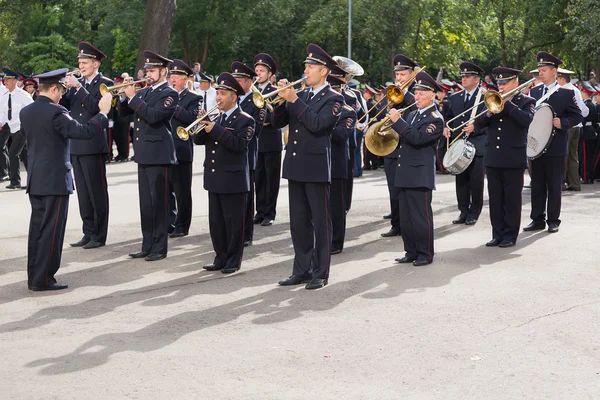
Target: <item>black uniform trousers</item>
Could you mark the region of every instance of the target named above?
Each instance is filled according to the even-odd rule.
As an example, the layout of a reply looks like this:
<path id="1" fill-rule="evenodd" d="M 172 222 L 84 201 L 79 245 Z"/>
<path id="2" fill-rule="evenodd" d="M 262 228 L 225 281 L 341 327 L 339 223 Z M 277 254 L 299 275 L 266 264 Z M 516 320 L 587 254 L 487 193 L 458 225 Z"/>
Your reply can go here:
<path id="1" fill-rule="evenodd" d="M 11 135 L 10 129 L 8 123 L 5 123 L 0 130 L 0 177 L 9 176 L 9 163 L 8 148 L 7 143 Z"/>
<path id="2" fill-rule="evenodd" d="M 9 150 L 9 173 L 11 184 L 16 185 L 21 185 L 20 168 L 20 159 L 22 159 L 26 168 L 27 164 L 27 155 L 26 151 L 24 151 L 26 143 L 26 137 L 24 133 L 20 131 L 15 132 L 17 133 L 12 134 L 12 141 Z"/>
<path id="3" fill-rule="evenodd" d="M 341 250 L 344 246 L 346 224 L 347 192 L 347 184 L 348 180 L 344 178 L 336 179 L 332 178 L 330 190 L 330 205 L 332 221 L 332 250 Z"/>
<path id="4" fill-rule="evenodd" d="M 30 194 L 29 197 L 32 210 L 30 221 L 28 240 L 28 257 L 27 261 L 28 277 L 28 286 L 45 287 L 56 282 L 54 276 L 60 267 L 69 202 L 69 196 L 39 196 Z"/>
<path id="5" fill-rule="evenodd" d="M 106 166 L 103 154 L 96 154 L 92 155 L 71 155 L 71 161 L 73 168 L 80 214 L 83 222 L 83 233 L 85 238 L 102 243 L 106 243 L 108 225 L 109 211 L 109 201 L 106 177 Z"/>
<path id="6" fill-rule="evenodd" d="M 504 168 L 486 167 L 486 173 L 488 186 L 490 217 L 492 228 L 492 238 L 501 241 L 506 240 L 516 242 L 520 228 L 522 205 L 522 191 L 524 183 L 524 168 Z"/>
<path id="7" fill-rule="evenodd" d="M 420 261 L 425 260 L 429 262 L 433 261 L 434 249 L 434 241 L 433 218 L 431 203 L 432 199 L 432 190 L 425 188 L 399 188 L 399 206 L 403 211 L 400 215 L 400 224 L 406 257 Z"/>
<path id="8" fill-rule="evenodd" d="M 169 211 L 168 200 L 170 193 L 171 169 L 172 165 L 148 165 L 138 164 L 138 179 L 139 199 L 141 219 L 141 226 L 143 238 L 142 245 L 142 252 L 167 254 L 168 242 L 167 243 L 169 225 L 168 218 Z"/>
<path id="9" fill-rule="evenodd" d="M 366 146 L 365 144 L 364 149 L 364 169 L 378 169 L 380 165 L 379 157 L 370 152 Z"/>
<path id="10" fill-rule="evenodd" d="M 253 230 L 254 226 L 253 222 L 254 210 L 255 186 L 255 170 L 249 169 L 250 185 L 250 191 L 246 197 L 246 208 L 244 228 L 244 241 L 253 241 Z"/>
<path id="11" fill-rule="evenodd" d="M 129 149 L 130 145 L 129 136 L 129 119 L 118 117 L 114 122 L 113 133 L 113 137 L 116 144 L 117 149 L 119 158 L 129 158 Z"/>
<path id="12" fill-rule="evenodd" d="M 581 140 L 580 147 L 579 155 L 580 161 L 580 175 L 584 181 L 590 181 L 594 179 L 594 168 L 595 156 L 596 140 Z"/>
<path id="13" fill-rule="evenodd" d="M 355 154 L 354 149 L 350 149 L 350 157 L 348 161 L 348 173 L 346 183 L 345 206 L 345 211 L 349 213 L 351 206 L 353 191 L 353 186 L 355 162 Z"/>
<path id="14" fill-rule="evenodd" d="M 445 138 L 439 140 L 436 150 L 436 170 L 439 171 L 444 171 L 445 169 L 443 165 L 443 160 L 447 151 L 447 143 Z"/>
<path id="15" fill-rule="evenodd" d="M 108 153 L 107 157 L 109 162 L 113 160 L 114 157 L 113 152 L 113 145 L 114 141 L 113 134 L 113 128 L 109 126 L 106 130 L 106 134 L 107 142 Z"/>
<path id="16" fill-rule="evenodd" d="M 188 234 L 192 217 L 192 193 L 191 189 L 192 185 L 192 162 L 178 161 L 180 163 L 172 166 L 171 189 L 175 196 L 175 202 L 170 202 L 171 212 L 177 214 L 173 223 L 174 227 L 174 232 Z"/>
<path id="17" fill-rule="evenodd" d="M 240 193 L 228 193 L 224 194 L 220 193 L 208 192 L 209 198 L 209 230 L 214 250 L 216 254 L 213 265 L 228 269 L 241 267 L 244 247 L 244 233 L 246 221 L 246 209 L 248 192 Z"/>
<path id="18" fill-rule="evenodd" d="M 565 168 L 565 156 L 548 156 L 544 154 L 538 158 L 531 161 L 531 194 L 532 208 L 530 216 L 534 222 L 544 222 L 546 221 L 550 224 L 560 225 L 560 214 L 563 176 Z M 547 215 L 546 212 L 546 204 L 547 206 Z"/>
<path id="19" fill-rule="evenodd" d="M 400 220 L 399 195 L 400 189 L 394 185 L 396 172 L 397 168 L 397 164 L 395 159 L 384 158 L 384 165 L 390 199 L 390 204 L 392 219 L 391 217 L 391 222 L 392 228 L 399 230 L 401 229 L 400 224 Z"/>
<path id="20" fill-rule="evenodd" d="M 332 218 L 330 208 L 330 184 L 326 182 L 302 182 L 289 180 L 290 228 L 295 255 L 293 266 L 293 275 L 303 278 L 311 278 L 328 279 L 329 273 L 332 238 Z"/>
<path id="21" fill-rule="evenodd" d="M 483 156 L 475 156 L 473 160 L 467 169 L 463 173 L 456 175 L 456 191 L 458 206 L 461 217 L 478 219 L 483 206 L 483 199 L 485 168 L 483 160 Z"/>
<path id="22" fill-rule="evenodd" d="M 266 220 L 274 220 L 276 216 L 276 206 L 280 187 L 281 165 L 281 152 L 269 152 L 267 153 L 259 153 L 258 156 L 255 174 L 256 204 L 256 217 Z"/>

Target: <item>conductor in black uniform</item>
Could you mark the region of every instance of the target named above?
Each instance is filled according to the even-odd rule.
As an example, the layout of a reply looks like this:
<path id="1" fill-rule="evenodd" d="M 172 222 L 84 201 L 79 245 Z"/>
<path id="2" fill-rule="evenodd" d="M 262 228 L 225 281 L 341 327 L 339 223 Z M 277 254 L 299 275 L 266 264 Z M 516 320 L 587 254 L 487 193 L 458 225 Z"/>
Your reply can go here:
<path id="1" fill-rule="evenodd" d="M 400 214 L 402 211 L 399 207 L 400 203 L 398 198 L 400 190 L 395 184 L 395 178 L 397 171 L 396 165 L 399 152 L 398 148 L 384 157 L 384 166 L 388 188 L 390 199 L 390 207 L 391 211 L 389 216 L 391 221 L 391 227 L 389 231 L 381 234 L 382 237 L 390 237 L 401 235 L 400 220 Z M 415 67 L 419 64 L 402 54 L 396 54 L 393 59 L 395 79 L 396 83 L 401 85 L 408 81 L 413 76 Z M 392 106 L 395 108 L 404 108 L 414 103 L 414 85 L 411 84 L 405 94 L 402 103 Z M 388 107 L 388 99 L 385 99 L 382 103 L 381 107 Z M 384 116 L 385 112 L 380 115 L 380 119 Z M 387 219 L 388 215 L 383 217 Z"/>
<path id="2" fill-rule="evenodd" d="M 221 115 L 213 122 L 207 122 L 204 130 L 194 137 L 194 143 L 205 145 L 206 154 L 204 165 L 204 189 L 208 191 L 209 201 L 209 230 L 216 255 L 213 264 L 204 266 L 204 270 L 213 271 L 219 270 L 223 273 L 233 273 L 241 268 L 244 245 L 244 230 L 246 222 L 246 207 L 250 186 L 250 179 L 248 161 L 248 145 L 254 134 L 254 120 L 250 115 L 242 111 L 238 104 L 239 97 L 244 95 L 245 91 L 233 75 L 225 72 L 217 78 L 217 102 Z"/>
<path id="3" fill-rule="evenodd" d="M 242 110 L 253 117 L 255 124 L 255 129 L 254 134 L 248 144 L 248 158 L 250 182 L 250 191 L 247 197 L 247 205 L 244 238 L 244 246 L 248 246 L 252 244 L 253 236 L 254 199 L 255 192 L 254 189 L 255 173 L 258 154 L 258 144 L 263 125 L 267 114 L 266 108 L 258 108 L 254 103 L 252 99 L 254 91 L 252 89 L 252 82 L 256 74 L 252 68 L 239 61 L 235 61 L 231 65 L 232 74 L 244 90 L 244 94 L 239 97 L 239 105 Z"/>
<path id="4" fill-rule="evenodd" d="M 107 113 L 111 110 L 112 95 L 106 94 L 96 105 L 100 111 L 83 125 L 70 117 L 67 110 L 58 104 L 66 89 L 64 79 L 68 69 L 64 68 L 36 76 L 39 80 L 39 94 L 34 102 L 21 110 L 20 114 L 22 131 L 26 134 L 29 148 L 27 190 L 32 209 L 28 239 L 28 288 L 35 291 L 67 289 L 68 285 L 56 282 L 55 275 L 60 266 L 65 229 L 68 211 L 69 195 L 73 193 L 73 179 L 71 175 L 71 167 L 69 146 L 71 139 L 91 140 L 98 137 L 104 138 L 104 131 L 108 125 Z"/>
<path id="5" fill-rule="evenodd" d="M 188 235 L 192 217 L 192 183 L 193 141 L 180 139 L 176 132 L 177 128 L 181 126 L 186 127 L 192 123 L 198 115 L 200 96 L 187 89 L 187 77 L 193 75 L 193 70 L 182 60 L 175 59 L 170 65 L 169 80 L 172 86 L 178 93 L 178 101 L 172 121 L 172 134 L 175 146 L 177 162 L 172 168 L 171 189 L 175 196 L 176 204 L 171 204 L 171 212 L 177 212 L 172 232 L 168 235 L 172 238 L 181 237 Z"/>
<path id="6" fill-rule="evenodd" d="M 169 59 L 146 49 L 143 54 L 145 59 L 145 75 L 149 85 L 136 93 L 133 85 L 125 87 L 119 106 L 125 113 L 134 114 L 133 141 L 135 161 L 138 165 L 138 180 L 141 226 L 143 238 L 141 251 L 128 254 L 133 258 L 143 258 L 147 261 L 156 261 L 166 257 L 168 245 L 169 209 L 168 202 L 172 170 L 172 166 L 176 163 L 176 159 L 171 120 L 177 108 L 178 102 L 178 93 L 168 85 L 167 79 Z"/>
<path id="7" fill-rule="evenodd" d="M 282 127 L 289 124 L 289 137 L 283 167 L 283 177 L 288 179 L 290 210 L 290 228 L 295 255 L 292 276 L 278 283 L 283 286 L 301 284 L 307 282 L 306 289 L 317 289 L 323 287 L 328 283 L 332 237 L 332 222 L 329 198 L 331 177 L 331 136 L 334 128 L 339 119 L 344 102 L 342 95 L 332 90 L 327 83 L 327 76 L 336 63 L 323 49 L 314 44 L 309 44 L 307 50 L 308 54 L 304 62 L 307 88 L 299 93 L 292 88 L 283 91 L 278 95 L 288 102 L 274 110 L 274 126 Z M 279 84 L 282 88 L 288 81 L 280 81 Z"/>
<path id="8" fill-rule="evenodd" d="M 273 113 L 268 112 L 265 119 L 258 143 L 258 155 L 255 174 L 256 198 L 256 213 L 253 220 L 253 224 L 261 224 L 261 226 L 271 226 L 276 216 L 276 208 L 280 185 L 282 144 L 281 129 L 273 127 Z M 259 53 L 253 58 L 254 70 L 257 75 L 256 87 L 260 90 L 263 96 L 277 89 L 270 82 L 271 77 L 277 72 L 275 60 L 267 53 Z"/>
<path id="9" fill-rule="evenodd" d="M 548 232 L 553 233 L 558 232 L 560 223 L 561 196 L 567 150 L 568 129 L 582 122 L 583 118 L 572 89 L 560 88 L 544 101 L 552 107 L 555 117 L 553 121 L 554 135 L 546 152 L 536 159 L 531 160 L 531 197 L 532 205 L 531 216 L 532 222 L 523 231 L 530 231 L 543 230 L 548 222 Z M 556 76 L 558 66 L 562 64 L 562 60 L 544 51 L 538 53 L 536 57 L 538 64 L 539 78 L 542 84 L 530 89 L 530 96 L 538 100 L 557 85 Z"/>
<path id="10" fill-rule="evenodd" d="M 505 102 L 502 111 L 492 115 L 489 111 L 478 118 L 477 123 L 481 128 L 487 128 L 488 134 L 485 144 L 485 151 L 484 160 L 488 183 L 489 204 L 492 229 L 492 239 L 485 245 L 489 247 L 499 246 L 503 248 L 515 246 L 520 228 L 524 172 L 527 167 L 527 132 L 532 119 L 535 106 L 535 99 L 520 93 L 518 93 Z M 521 71 L 516 69 L 501 67 L 497 67 L 492 70 L 501 92 L 506 93 L 519 86 L 518 76 Z"/>
<path id="11" fill-rule="evenodd" d="M 402 118 L 397 110 L 393 109 L 387 114 L 393 123 L 393 128 L 400 136 L 396 165 L 395 185 L 399 188 L 400 218 L 400 225 L 404 244 L 405 256 L 395 260 L 400 263 L 411 263 L 415 266 L 423 266 L 432 262 L 434 254 L 434 240 L 433 215 L 431 206 L 432 192 L 435 188 L 435 151 L 437 143 L 443 133 L 444 121 L 434 102 L 436 92 L 440 89 L 434 78 L 422 71 L 417 73 L 415 83 L 415 100 L 417 104 L 417 110 L 410 113 L 406 119 Z"/>
<path id="12" fill-rule="evenodd" d="M 109 201 L 106 174 L 106 165 L 108 146 L 105 131 L 104 135 L 98 135 L 89 140 L 72 139 L 71 144 L 71 160 L 73 167 L 80 214 L 83 222 L 83 238 L 70 246 L 90 249 L 105 246 L 107 235 L 109 215 Z M 99 109 L 98 104 L 101 97 L 100 90 L 101 83 L 111 87 L 113 82 L 98 72 L 101 60 L 107 57 L 103 53 L 87 42 L 79 42 L 78 62 L 82 77 L 78 80 L 72 75 L 66 76 L 66 83 L 69 90 L 66 97 L 69 105 L 71 117 L 81 123 L 85 123 L 98 113 Z"/>
<path id="13" fill-rule="evenodd" d="M 486 130 L 479 127 L 473 120 L 460 130 L 451 133 L 448 128 L 444 128 L 444 136 L 453 140 L 462 132 L 469 142 L 474 145 L 476 152 L 475 156 L 467 169 L 456 176 L 456 194 L 460 216 L 451 222 L 454 224 L 460 224 L 473 225 L 477 222 L 483 206 L 484 177 L 485 177 L 483 157 L 484 153 L 484 145 L 486 138 Z M 448 121 L 474 106 L 477 100 L 480 103 L 474 116 L 485 110 L 483 102 L 483 93 L 480 87 L 480 75 L 484 73 L 483 69 L 471 62 L 462 62 L 460 66 L 462 81 L 463 91 L 450 97 L 450 105 L 445 115 Z M 457 127 L 471 119 L 472 111 L 468 111 L 451 123 L 450 128 Z"/>

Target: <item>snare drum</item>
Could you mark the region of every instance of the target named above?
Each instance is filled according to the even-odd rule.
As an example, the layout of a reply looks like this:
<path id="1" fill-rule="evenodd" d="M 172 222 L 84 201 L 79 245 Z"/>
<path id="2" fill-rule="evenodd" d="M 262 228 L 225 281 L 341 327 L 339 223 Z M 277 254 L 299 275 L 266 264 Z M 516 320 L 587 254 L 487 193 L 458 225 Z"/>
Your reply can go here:
<path id="1" fill-rule="evenodd" d="M 443 165 L 450 174 L 457 175 L 465 171 L 474 159 L 476 152 L 475 146 L 464 138 L 463 140 L 458 140 L 450 146 L 445 155 L 443 161 Z"/>
<path id="2" fill-rule="evenodd" d="M 555 133 L 553 123 L 554 113 L 552 107 L 546 103 L 542 103 L 536 107 L 533 119 L 528 129 L 527 142 L 527 157 L 531 160 L 538 158 L 545 153 L 548 148 Z"/>

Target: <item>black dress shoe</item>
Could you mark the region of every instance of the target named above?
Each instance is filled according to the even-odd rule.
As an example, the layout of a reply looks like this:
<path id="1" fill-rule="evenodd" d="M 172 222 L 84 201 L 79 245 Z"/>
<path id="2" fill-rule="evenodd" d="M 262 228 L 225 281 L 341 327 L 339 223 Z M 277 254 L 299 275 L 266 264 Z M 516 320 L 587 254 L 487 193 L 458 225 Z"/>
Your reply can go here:
<path id="1" fill-rule="evenodd" d="M 511 247 L 515 246 L 515 242 L 513 241 L 507 240 L 503 240 L 499 245 L 500 248 L 504 248 Z"/>
<path id="2" fill-rule="evenodd" d="M 169 234 L 170 239 L 171 238 L 177 238 L 187 236 L 187 233 L 179 232 L 180 231 L 175 231 Z"/>
<path id="3" fill-rule="evenodd" d="M 50 291 L 66 289 L 68 288 L 68 285 L 63 283 L 58 283 L 56 282 L 43 287 L 28 286 L 28 289 L 34 291 Z"/>
<path id="4" fill-rule="evenodd" d="M 211 264 L 203 266 L 203 270 L 204 269 L 208 271 L 217 271 L 223 269 L 223 266 L 219 266 L 214 264 Z"/>
<path id="5" fill-rule="evenodd" d="M 466 217 L 464 216 L 459 216 L 459 218 L 455 220 L 452 221 L 452 224 L 464 224 L 466 221 Z"/>
<path id="6" fill-rule="evenodd" d="M 390 231 L 381 234 L 381 237 L 391 237 L 400 236 L 401 234 L 401 233 L 400 229 L 392 228 L 391 227 Z"/>
<path id="7" fill-rule="evenodd" d="M 6 189 L 17 190 L 17 189 L 21 189 L 21 185 L 19 184 L 16 185 L 12 184 L 8 184 L 10 185 L 6 186 Z"/>
<path id="8" fill-rule="evenodd" d="M 234 273 L 240 269 L 239 265 L 238 267 L 230 267 L 221 269 L 221 273 L 226 274 Z"/>
<path id="9" fill-rule="evenodd" d="M 501 239 L 494 238 L 493 239 L 486 243 L 485 245 L 488 247 L 496 247 L 500 245 L 503 241 L 499 240 Z"/>
<path id="10" fill-rule="evenodd" d="M 413 261 L 413 266 L 424 266 L 430 264 L 431 262 L 427 260 L 420 260 L 416 259 L 418 260 Z"/>
<path id="11" fill-rule="evenodd" d="M 90 240 L 88 243 L 83 246 L 82 245 L 83 249 L 92 249 L 101 247 L 105 245 L 105 243 L 97 242 L 99 241 Z"/>
<path id="12" fill-rule="evenodd" d="M 532 221 L 530 224 L 523 228 L 523 231 L 532 231 L 543 230 L 545 227 L 545 222 L 536 221 Z"/>
<path id="13" fill-rule="evenodd" d="M 269 219 L 265 219 L 259 224 L 262 226 L 271 226 L 273 224 L 273 220 Z"/>
<path id="14" fill-rule="evenodd" d="M 84 236 L 82 239 L 77 242 L 73 243 L 70 244 L 71 247 L 82 247 L 89 243 L 90 241 L 90 239 Z"/>
<path id="15" fill-rule="evenodd" d="M 293 275 L 288 278 L 280 281 L 277 283 L 281 286 L 289 286 L 303 284 L 309 282 L 310 279 L 303 278 Z"/>
<path id="16" fill-rule="evenodd" d="M 390 213 L 385 215 L 384 214 L 383 219 L 390 219 L 392 218 L 392 214 Z"/>
<path id="17" fill-rule="evenodd" d="M 340 254 L 342 251 L 342 249 L 335 249 L 331 251 L 331 255 Z"/>
<path id="18" fill-rule="evenodd" d="M 314 278 L 309 281 L 309 282 L 305 287 L 306 289 L 311 290 L 322 288 L 327 285 L 328 282 L 327 279 Z"/>
<path id="19" fill-rule="evenodd" d="M 465 222 L 465 225 L 472 225 L 476 224 L 477 220 L 478 219 L 472 218 L 467 218 Z"/>
<path id="20" fill-rule="evenodd" d="M 174 232 L 175 232 L 175 227 L 173 225 L 169 225 L 168 232 L 169 235 Z"/>
<path id="21" fill-rule="evenodd" d="M 144 258 L 150 254 L 149 252 L 140 251 L 140 252 L 133 253 L 129 253 L 129 255 L 130 257 L 135 259 L 140 258 Z"/>
<path id="22" fill-rule="evenodd" d="M 548 224 L 548 232 L 551 233 L 555 233 L 559 231 L 559 226 L 554 224 Z"/>
<path id="23" fill-rule="evenodd" d="M 415 258 L 413 258 L 405 256 L 401 258 L 396 258 L 395 261 L 399 263 L 411 263 L 417 259 Z"/>
<path id="24" fill-rule="evenodd" d="M 261 224 L 263 220 L 263 218 L 261 217 L 256 217 L 256 215 L 253 219 L 253 224 Z"/>
<path id="25" fill-rule="evenodd" d="M 166 258 L 166 254 L 162 253 L 149 253 L 145 258 L 146 261 L 157 261 Z"/>
<path id="26" fill-rule="evenodd" d="M 244 247 L 247 247 L 252 245 L 252 240 L 245 240 L 244 243 Z"/>

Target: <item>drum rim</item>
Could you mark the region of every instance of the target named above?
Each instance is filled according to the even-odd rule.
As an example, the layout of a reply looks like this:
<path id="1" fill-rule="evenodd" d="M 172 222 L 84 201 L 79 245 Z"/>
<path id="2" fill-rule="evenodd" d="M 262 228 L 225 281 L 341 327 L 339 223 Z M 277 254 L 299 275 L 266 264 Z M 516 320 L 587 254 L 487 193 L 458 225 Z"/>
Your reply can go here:
<path id="1" fill-rule="evenodd" d="M 552 130 L 548 141 L 542 150 L 537 154 L 533 156 L 527 154 L 528 160 L 534 160 L 540 157 L 545 154 L 547 150 L 550 146 L 552 141 L 555 134 L 555 130 L 552 125 Z M 529 124 L 527 135 L 527 139 L 528 143 L 530 134 L 529 133 L 534 119 L 536 114 L 540 109 L 547 108 L 550 110 L 552 117 L 554 114 L 553 107 L 547 103 L 541 103 L 535 107 L 534 111 L 534 115 L 530 125 Z M 529 153 L 529 148 L 527 145 L 526 149 L 526 153 Z"/>

